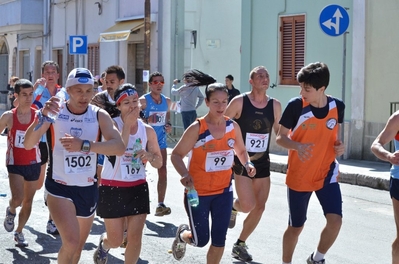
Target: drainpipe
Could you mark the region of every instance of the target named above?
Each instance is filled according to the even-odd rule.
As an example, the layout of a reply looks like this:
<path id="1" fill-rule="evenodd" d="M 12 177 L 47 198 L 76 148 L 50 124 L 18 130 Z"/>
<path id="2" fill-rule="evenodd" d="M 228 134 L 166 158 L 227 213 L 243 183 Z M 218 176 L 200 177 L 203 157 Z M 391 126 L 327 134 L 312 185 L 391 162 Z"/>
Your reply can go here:
<path id="1" fill-rule="evenodd" d="M 278 85 L 279 73 L 279 56 L 280 46 L 278 42 L 277 46 L 276 59 L 276 68 L 277 74 L 275 75 L 276 77 L 275 83 L 272 83 L 272 86 Z M 287 4 L 287 0 L 284 0 L 284 7 L 283 11 L 279 12 L 277 15 L 277 22 L 279 25 L 280 21 L 279 19 L 281 15 L 286 13 Z M 280 34 L 280 30 L 278 30 L 277 33 L 277 38 L 275 39 L 279 40 Z"/>

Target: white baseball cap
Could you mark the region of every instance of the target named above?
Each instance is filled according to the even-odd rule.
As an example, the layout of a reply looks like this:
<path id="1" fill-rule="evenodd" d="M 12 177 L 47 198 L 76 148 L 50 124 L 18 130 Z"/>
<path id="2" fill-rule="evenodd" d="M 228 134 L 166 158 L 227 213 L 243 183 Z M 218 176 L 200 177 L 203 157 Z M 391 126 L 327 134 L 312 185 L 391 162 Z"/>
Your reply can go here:
<path id="1" fill-rule="evenodd" d="M 88 69 L 84 68 L 74 68 L 69 74 L 66 83 L 65 88 L 79 84 L 87 84 L 94 85 L 94 80 L 92 74 Z"/>

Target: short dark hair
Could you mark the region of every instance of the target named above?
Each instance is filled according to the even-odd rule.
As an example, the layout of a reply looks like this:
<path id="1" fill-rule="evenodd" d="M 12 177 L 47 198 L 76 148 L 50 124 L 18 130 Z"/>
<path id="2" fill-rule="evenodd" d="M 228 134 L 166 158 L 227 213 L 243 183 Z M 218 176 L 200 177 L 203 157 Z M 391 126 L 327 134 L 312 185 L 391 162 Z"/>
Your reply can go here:
<path id="1" fill-rule="evenodd" d="M 125 79 L 125 72 L 123 68 L 121 66 L 117 65 L 114 65 L 110 66 L 105 70 L 106 74 L 116 74 L 118 79 L 120 80 Z"/>
<path id="2" fill-rule="evenodd" d="M 229 74 L 224 78 L 231 79 L 229 80 L 234 81 L 234 77 L 230 74 Z"/>
<path id="3" fill-rule="evenodd" d="M 41 69 L 43 75 L 45 67 L 49 65 L 51 66 L 55 66 L 58 74 L 59 72 L 59 66 L 57 62 L 53 61 L 47 61 L 43 62 Z"/>
<path id="4" fill-rule="evenodd" d="M 317 90 L 324 86 L 325 90 L 329 84 L 330 75 L 328 67 L 325 63 L 319 62 L 314 62 L 316 63 L 311 63 L 305 66 L 298 72 L 297 77 L 297 81 L 300 83 L 304 83 L 305 85 L 309 85 L 313 87 Z"/>
<path id="5" fill-rule="evenodd" d="M 14 88 L 14 92 L 18 94 L 20 94 L 21 90 L 27 88 L 33 88 L 33 85 L 29 80 L 25 79 L 19 79 L 15 84 Z"/>
<path id="6" fill-rule="evenodd" d="M 162 74 L 162 73 L 156 71 L 156 72 L 151 73 L 149 77 L 149 83 L 151 83 L 153 78 L 157 76 L 161 76 L 163 79 L 164 77 Z"/>

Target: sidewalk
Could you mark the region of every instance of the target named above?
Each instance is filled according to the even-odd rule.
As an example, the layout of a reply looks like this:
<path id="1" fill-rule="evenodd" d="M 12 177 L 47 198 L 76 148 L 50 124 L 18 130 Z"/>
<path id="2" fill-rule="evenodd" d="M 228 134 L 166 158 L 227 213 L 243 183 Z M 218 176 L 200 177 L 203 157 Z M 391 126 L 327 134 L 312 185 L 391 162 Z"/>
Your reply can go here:
<path id="1" fill-rule="evenodd" d="M 389 190 L 390 168 L 390 164 L 385 162 L 378 162 L 359 160 L 337 160 L 340 164 L 340 182 L 345 183 L 373 188 L 378 189 L 385 190 Z M 287 162 L 288 156 L 284 155 L 270 154 L 271 166 L 271 171 L 277 172 L 286 173 L 287 167 Z"/>

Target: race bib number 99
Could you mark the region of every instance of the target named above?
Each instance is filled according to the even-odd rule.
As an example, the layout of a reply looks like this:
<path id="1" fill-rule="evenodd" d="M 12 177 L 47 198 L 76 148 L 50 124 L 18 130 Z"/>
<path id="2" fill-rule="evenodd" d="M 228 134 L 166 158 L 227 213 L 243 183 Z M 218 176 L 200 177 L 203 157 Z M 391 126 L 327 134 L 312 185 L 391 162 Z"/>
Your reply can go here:
<path id="1" fill-rule="evenodd" d="M 234 155 L 232 150 L 227 150 L 225 151 L 221 151 L 211 152 L 207 153 L 205 165 L 205 168 L 206 172 L 210 172 L 227 170 L 231 168 L 234 160 Z"/>
<path id="2" fill-rule="evenodd" d="M 267 134 L 247 133 L 246 136 L 246 140 L 245 145 L 248 152 L 264 152 L 267 150 L 269 138 L 269 133 Z"/>
<path id="3" fill-rule="evenodd" d="M 90 154 L 85 154 L 78 152 L 72 152 L 64 151 L 64 165 L 65 173 L 67 174 L 88 173 L 88 175 L 94 175 L 94 174 L 96 170 L 96 161 L 97 163 L 96 154 L 92 152 L 88 153 Z"/>

